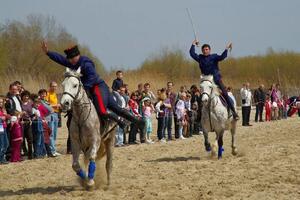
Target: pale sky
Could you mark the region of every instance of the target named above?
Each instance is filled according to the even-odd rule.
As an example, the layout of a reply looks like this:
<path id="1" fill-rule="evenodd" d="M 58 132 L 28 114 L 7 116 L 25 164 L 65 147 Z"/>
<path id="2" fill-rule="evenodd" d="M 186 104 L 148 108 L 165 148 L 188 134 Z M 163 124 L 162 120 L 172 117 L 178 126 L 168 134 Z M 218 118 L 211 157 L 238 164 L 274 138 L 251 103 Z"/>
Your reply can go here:
<path id="1" fill-rule="evenodd" d="M 234 47 L 231 56 L 235 57 L 262 54 L 270 47 L 277 51 L 288 50 L 300 52 L 300 27 L 299 23 L 300 15 L 300 0 L 178 0 L 52 0 L 1 0 L 0 15 L 0 23 L 4 23 L 8 20 L 19 20 L 25 22 L 27 14 L 43 14 L 53 16 L 59 24 L 63 25 L 80 43 L 89 46 L 93 54 L 101 60 L 107 69 L 114 68 L 136 68 L 149 56 L 157 53 L 165 47 L 183 50 L 187 55 L 191 43 L 194 37 L 192 29 L 187 13 L 186 8 L 191 10 L 195 26 L 201 43 L 210 43 L 214 52 L 221 53 L 228 42 L 232 40 Z"/>

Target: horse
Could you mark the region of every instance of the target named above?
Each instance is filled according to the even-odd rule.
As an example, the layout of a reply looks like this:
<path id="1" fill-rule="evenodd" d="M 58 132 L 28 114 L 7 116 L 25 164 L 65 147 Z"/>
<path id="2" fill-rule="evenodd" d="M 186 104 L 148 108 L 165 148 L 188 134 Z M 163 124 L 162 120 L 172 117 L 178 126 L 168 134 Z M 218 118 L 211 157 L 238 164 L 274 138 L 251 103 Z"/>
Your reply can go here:
<path id="1" fill-rule="evenodd" d="M 215 83 L 214 84 L 213 76 L 210 75 L 206 76 L 201 76 L 201 80 L 200 87 L 202 91 L 202 95 L 201 99 L 203 106 L 201 111 L 202 113 L 201 122 L 203 130 L 204 140 L 205 140 L 204 144 L 207 152 L 211 151 L 212 158 L 216 156 L 217 148 L 218 146 L 218 159 L 222 159 L 222 154 L 224 150 L 223 147 L 223 135 L 225 130 L 230 130 L 231 132 L 232 142 L 231 146 L 233 155 L 237 155 L 237 148 L 235 142 L 235 137 L 237 122 L 238 121 L 234 120 L 232 115 L 225 105 L 224 106 L 221 100 L 220 93 L 219 89 Z M 210 144 L 208 138 L 208 132 L 216 132 L 216 139 L 211 148 Z"/>
<path id="2" fill-rule="evenodd" d="M 110 177 L 112 169 L 112 161 L 114 142 L 116 122 L 99 120 L 99 118 L 93 103 L 87 94 L 80 79 L 81 74 L 80 73 L 81 69 L 74 71 L 67 68 L 65 75 L 65 78 L 62 84 L 63 88 L 63 93 L 60 101 L 64 111 L 71 110 L 72 112 L 72 117 L 69 128 L 72 148 L 72 167 L 73 169 L 87 187 L 88 189 L 92 189 L 95 184 L 94 178 L 96 169 L 96 160 L 99 164 L 100 159 L 106 155 L 106 163 L 107 185 L 110 186 Z M 88 167 L 88 175 L 80 165 L 79 158 L 81 152 L 83 152 L 85 163 Z"/>

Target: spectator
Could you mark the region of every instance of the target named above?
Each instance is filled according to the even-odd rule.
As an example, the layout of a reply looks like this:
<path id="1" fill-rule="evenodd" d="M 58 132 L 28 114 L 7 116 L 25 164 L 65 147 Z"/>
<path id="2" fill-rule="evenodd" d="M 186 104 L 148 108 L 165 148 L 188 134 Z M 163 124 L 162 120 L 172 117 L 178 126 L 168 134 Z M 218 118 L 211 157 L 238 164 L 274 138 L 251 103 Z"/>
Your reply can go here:
<path id="1" fill-rule="evenodd" d="M 202 110 L 203 105 L 201 99 L 201 88 L 198 89 L 196 85 L 192 85 L 190 89 L 191 93 L 191 104 L 197 104 L 197 118 L 195 119 L 194 134 L 200 134 L 198 133 L 202 132 L 201 118 Z"/>
<path id="2" fill-rule="evenodd" d="M 4 109 L 5 99 L 1 97 L 0 100 L 0 164 L 8 164 L 8 163 L 5 156 L 7 150 L 9 145 L 9 141 L 7 135 L 7 130 L 6 132 L 7 126 L 6 121 L 10 116 L 6 114 L 6 110 Z"/>
<path id="3" fill-rule="evenodd" d="M 46 97 L 46 102 L 48 102 L 52 108 L 51 111 L 51 119 L 49 128 L 51 129 L 50 145 L 50 149 L 51 149 L 53 155 L 60 155 L 56 150 L 56 145 L 55 147 L 57 137 L 58 129 L 59 118 L 60 112 L 60 107 L 61 107 L 58 101 L 57 94 L 57 83 L 53 81 L 50 83 L 50 87 Z"/>
<path id="4" fill-rule="evenodd" d="M 128 103 L 130 110 L 133 115 L 138 118 L 142 118 L 142 117 L 139 112 L 139 105 L 137 101 L 138 95 L 138 94 L 139 93 L 135 92 L 131 94 L 131 98 Z M 136 140 L 136 136 L 138 129 L 138 128 L 135 123 L 131 123 L 130 128 L 129 139 L 128 139 L 129 144 L 137 144 L 138 142 Z M 139 130 L 141 131 L 140 135 L 140 139 L 142 143 L 145 142 L 143 136 L 143 130 Z"/>
<path id="5" fill-rule="evenodd" d="M 176 113 L 178 121 L 179 127 L 178 134 L 179 132 L 179 139 L 185 139 L 185 137 L 183 137 L 183 128 L 186 123 L 185 116 L 186 112 L 185 105 L 186 93 L 184 92 L 182 93 L 181 93 L 180 97 L 177 103 L 176 104 Z"/>
<path id="6" fill-rule="evenodd" d="M 289 108 L 289 104 L 287 103 L 289 103 L 289 99 L 287 95 L 283 95 L 283 119 L 287 119 L 288 115 L 287 114 Z"/>
<path id="7" fill-rule="evenodd" d="M 61 155 L 61 154 L 57 152 L 56 147 L 56 136 L 54 132 L 55 125 L 53 124 L 57 123 L 58 119 L 57 116 L 49 102 L 47 100 L 47 90 L 43 89 L 40 89 L 38 93 L 41 101 L 41 105 L 39 107 L 40 113 L 41 111 L 41 116 L 43 120 L 42 126 L 44 127 L 46 126 L 44 123 L 46 119 L 47 124 L 51 130 L 50 141 L 49 148 L 50 146 L 51 153 L 47 152 L 48 154 L 48 156 L 55 157 Z M 43 134 L 47 133 L 44 129 L 43 131 Z M 46 140 L 45 139 L 45 134 L 44 136 L 44 141 L 48 141 Z M 46 149 L 47 147 L 47 142 L 46 144 Z"/>
<path id="8" fill-rule="evenodd" d="M 146 97 L 150 98 L 151 103 L 154 103 L 156 100 L 156 98 L 154 94 L 150 89 L 151 88 L 150 83 L 146 83 L 144 84 L 143 99 Z"/>
<path id="9" fill-rule="evenodd" d="M 256 105 L 255 122 L 258 122 L 258 120 L 261 122 L 263 122 L 262 116 L 263 114 L 263 110 L 265 102 L 265 97 L 264 86 L 265 85 L 261 84 L 258 89 L 257 88 L 254 92 L 254 104 Z"/>
<path id="10" fill-rule="evenodd" d="M 174 114 L 175 110 L 176 100 L 176 95 L 173 91 L 173 86 L 174 86 L 173 82 L 168 82 L 167 84 L 167 88 L 166 92 L 167 98 L 164 103 L 165 107 L 165 112 L 164 133 L 166 129 L 168 133 L 168 140 L 172 140 L 172 120 L 176 118 Z M 175 131 L 175 139 L 176 137 L 176 129 Z"/>
<path id="11" fill-rule="evenodd" d="M 233 106 L 236 107 L 237 105 L 236 100 L 232 92 L 232 88 L 230 86 L 228 87 L 227 88 L 228 96 L 230 97 L 233 102 Z"/>
<path id="12" fill-rule="evenodd" d="M 157 96 L 158 96 L 157 100 L 158 101 L 154 104 L 155 108 L 157 123 L 157 134 L 158 140 L 162 143 L 166 143 L 166 140 L 164 134 L 164 123 L 165 111 L 165 107 L 164 102 L 167 97 L 166 96 L 166 91 L 163 87 L 160 91 L 159 89 Z"/>
<path id="13" fill-rule="evenodd" d="M 51 129 L 54 141 L 56 141 L 58 132 L 58 129 L 61 117 L 60 109 L 61 107 L 60 103 L 58 102 L 57 91 L 58 84 L 54 81 L 52 81 L 49 86 L 51 86 L 50 87 L 47 93 L 46 100 L 50 105 L 52 108 L 53 111 L 55 111 L 51 113 L 51 125 L 49 128 Z M 60 154 L 56 152 L 57 156 L 58 155 Z M 51 144 L 52 146 L 52 143 Z"/>
<path id="14" fill-rule="evenodd" d="M 23 150 L 24 152 L 28 152 L 28 159 L 32 159 L 33 157 L 33 137 L 31 127 L 31 121 L 32 109 L 33 105 L 31 100 L 30 99 L 30 95 L 29 91 L 26 91 L 26 90 L 21 93 L 22 107 L 23 113 L 21 117 L 23 134 Z M 25 141 L 27 142 L 27 146 L 28 150 L 26 149 L 26 145 Z"/>
<path id="15" fill-rule="evenodd" d="M 41 113 L 41 109 L 42 107 L 40 99 L 36 96 L 34 96 L 32 100 L 33 100 L 32 117 L 32 130 L 34 141 L 33 139 L 34 149 L 34 157 L 37 158 L 43 158 L 45 155 L 45 146 L 44 142 L 43 125 Z"/>
<path id="16" fill-rule="evenodd" d="M 266 112 L 265 116 L 265 120 L 267 121 L 271 121 L 271 112 L 272 106 L 271 99 L 269 94 L 266 95 L 265 106 L 265 114 Z"/>
<path id="17" fill-rule="evenodd" d="M 125 131 L 123 127 L 117 126 L 116 137 L 115 135 L 116 141 L 116 147 L 119 147 L 124 146 L 124 139 Z M 124 99 L 125 92 L 125 88 L 126 87 L 122 86 L 119 88 L 119 92 L 117 96 L 116 97 L 118 105 L 122 108 L 127 108 L 127 104 L 125 98 Z M 117 93 L 115 90 L 113 93 Z"/>
<path id="18" fill-rule="evenodd" d="M 252 96 L 251 92 L 249 88 L 250 84 L 249 83 L 245 83 L 243 87 L 240 92 L 241 93 L 242 105 L 242 125 L 245 126 L 253 126 L 248 122 L 250 121 L 251 105 L 251 100 Z"/>
<path id="19" fill-rule="evenodd" d="M 9 87 L 9 92 L 7 98 L 6 105 L 5 103 L 6 110 L 8 114 L 14 116 L 12 115 L 17 115 L 18 113 L 22 113 L 22 109 L 21 105 L 22 105 L 21 101 L 18 96 L 19 94 L 18 86 L 15 84 L 11 84 Z"/>
<path id="20" fill-rule="evenodd" d="M 116 74 L 117 78 L 113 81 L 112 88 L 113 91 L 117 91 L 120 90 L 120 87 L 123 86 L 123 72 L 119 70 L 119 71 L 116 72 Z"/>
<path id="21" fill-rule="evenodd" d="M 197 102 L 194 102 L 192 105 L 191 111 L 189 113 L 189 135 L 187 136 L 192 137 L 196 132 L 197 134 L 198 129 L 197 129 L 199 122 L 200 121 L 197 121 L 198 110 L 198 106 Z"/>
<path id="22" fill-rule="evenodd" d="M 21 149 L 23 137 L 22 136 L 22 129 L 19 120 L 17 116 L 12 116 L 11 119 L 11 132 L 10 130 L 11 136 L 11 157 L 10 161 L 13 162 L 18 162 L 22 161 L 21 156 Z"/>
<path id="23" fill-rule="evenodd" d="M 151 138 L 152 130 L 152 115 L 154 111 L 154 108 L 150 98 L 149 97 L 145 97 L 142 101 L 143 101 L 143 116 L 146 123 L 146 141 L 149 145 L 150 144 L 154 143 Z"/>

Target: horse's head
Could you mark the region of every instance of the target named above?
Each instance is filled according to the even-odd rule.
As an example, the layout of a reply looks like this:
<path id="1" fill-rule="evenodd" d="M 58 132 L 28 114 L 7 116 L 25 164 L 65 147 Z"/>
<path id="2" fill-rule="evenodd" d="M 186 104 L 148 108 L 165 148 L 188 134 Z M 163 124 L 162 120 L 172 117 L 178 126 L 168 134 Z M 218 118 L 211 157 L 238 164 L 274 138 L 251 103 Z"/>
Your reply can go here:
<path id="1" fill-rule="evenodd" d="M 63 88 L 63 94 L 61 99 L 61 103 L 63 111 L 66 111 L 71 110 L 72 103 L 78 98 L 80 91 L 81 86 L 82 88 L 82 84 L 80 80 L 81 73 L 80 75 L 81 70 L 80 67 L 76 70 L 78 71 L 73 71 L 67 68 L 65 74 L 64 73 L 65 78 L 62 84 Z"/>
<path id="2" fill-rule="evenodd" d="M 202 97 L 201 101 L 202 101 L 204 105 L 207 105 L 211 96 L 213 93 L 216 87 L 215 82 L 214 84 L 213 76 L 209 75 L 207 76 L 201 76 L 201 81 L 200 86 L 202 93 Z"/>

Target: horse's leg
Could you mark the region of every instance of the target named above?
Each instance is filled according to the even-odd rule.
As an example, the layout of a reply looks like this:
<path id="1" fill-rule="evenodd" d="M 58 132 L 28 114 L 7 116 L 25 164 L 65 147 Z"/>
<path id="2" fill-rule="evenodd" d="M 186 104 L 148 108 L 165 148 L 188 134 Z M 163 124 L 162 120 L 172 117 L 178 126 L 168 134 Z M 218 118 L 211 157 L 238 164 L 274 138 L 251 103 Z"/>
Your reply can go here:
<path id="1" fill-rule="evenodd" d="M 203 129 L 204 142 L 205 148 L 207 152 L 211 151 L 211 146 L 208 139 L 208 131 L 207 131 Z"/>
<path id="2" fill-rule="evenodd" d="M 223 137 L 224 131 L 222 131 L 217 135 L 219 135 L 218 140 L 218 159 L 221 159 L 222 158 L 222 154 L 224 150 L 223 147 Z"/>
<path id="3" fill-rule="evenodd" d="M 78 138 L 76 138 L 76 139 L 72 137 L 72 135 L 71 134 L 72 151 L 72 155 L 73 159 L 72 166 L 73 169 L 79 177 L 83 180 L 87 179 L 86 178 L 86 174 L 82 168 L 81 167 L 79 163 L 79 159 L 80 153 L 81 151 L 79 141 L 78 143 Z"/>
<path id="4" fill-rule="evenodd" d="M 218 143 L 219 137 L 219 133 L 218 132 L 214 132 L 216 133 L 216 137 L 215 141 L 212 146 L 211 151 L 211 156 L 214 157 L 215 157 L 217 153 Z"/>
<path id="5" fill-rule="evenodd" d="M 88 173 L 88 177 L 87 186 L 89 187 L 93 187 L 95 183 L 94 180 L 95 172 L 96 168 L 96 164 L 95 161 L 97 156 L 97 152 L 99 148 L 100 144 L 97 144 L 101 142 L 96 140 L 98 139 L 95 139 L 94 143 L 92 145 L 89 150 L 89 160 Z"/>
<path id="6" fill-rule="evenodd" d="M 107 180 L 107 184 L 109 187 L 110 183 L 110 178 L 112 169 L 112 165 L 113 149 L 114 139 L 113 135 L 115 135 L 111 133 L 111 136 L 106 140 L 108 141 L 105 141 L 106 157 L 106 166 Z"/>
<path id="7" fill-rule="evenodd" d="M 237 155 L 237 148 L 235 142 L 236 127 L 236 121 L 233 121 L 232 124 L 230 131 L 231 131 L 232 141 L 232 155 Z"/>

